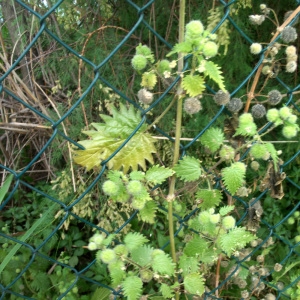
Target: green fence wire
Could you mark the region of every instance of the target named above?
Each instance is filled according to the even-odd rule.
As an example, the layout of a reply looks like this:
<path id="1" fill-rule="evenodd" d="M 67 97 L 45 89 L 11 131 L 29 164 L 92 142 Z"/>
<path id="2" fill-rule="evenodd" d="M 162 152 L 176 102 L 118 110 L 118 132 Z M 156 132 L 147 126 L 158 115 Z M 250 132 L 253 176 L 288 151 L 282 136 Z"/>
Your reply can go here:
<path id="1" fill-rule="evenodd" d="M 56 13 L 63 1 L 57 1 L 44 15 L 40 15 L 34 8 L 19 0 L 14 1 L 23 7 L 27 14 L 34 16 L 39 20 L 40 28 L 32 40 L 14 62 L 0 78 L 0 92 L 4 98 L 9 98 L 19 103 L 51 125 L 52 131 L 50 136 L 42 148 L 30 162 L 20 171 L 13 170 L 7 166 L 0 164 L 1 171 L 12 175 L 13 179 L 10 191 L 0 205 L 0 211 L 4 211 L 11 203 L 19 188 L 25 187 L 30 191 L 35 192 L 51 203 L 49 210 L 44 213 L 45 218 L 58 204 L 65 213 L 54 229 L 37 247 L 28 242 L 30 235 L 37 230 L 42 220 L 38 219 L 24 235 L 18 238 L 1 231 L 2 242 L 7 241 L 13 242 L 15 246 L 0 264 L 0 274 L 22 246 L 30 252 L 26 266 L 20 270 L 9 284 L 4 285 L 0 281 L 1 299 L 9 299 L 12 295 L 24 299 L 34 299 L 21 293 L 15 292 L 12 288 L 31 266 L 37 263 L 42 265 L 44 261 L 50 262 L 55 266 L 60 266 L 70 271 L 73 275 L 69 280 L 69 286 L 61 294 L 58 299 L 63 299 L 76 285 L 79 280 L 84 281 L 88 284 L 106 288 L 116 297 L 121 296 L 120 291 L 115 290 L 103 283 L 101 279 L 97 280 L 89 277 L 88 273 L 95 263 L 95 259 L 88 256 L 86 266 L 82 269 L 78 269 L 61 260 L 56 259 L 56 253 L 52 255 L 47 255 L 42 250 L 56 233 L 58 233 L 61 227 L 68 218 L 72 217 L 85 226 L 93 228 L 108 234 L 121 232 L 137 216 L 137 212 L 133 213 L 115 232 L 109 232 L 72 212 L 72 208 L 94 189 L 106 170 L 107 163 L 130 139 L 144 122 L 151 123 L 151 119 L 146 114 L 161 102 L 179 79 L 179 76 L 149 108 L 144 109 L 118 89 L 115 84 L 103 75 L 102 69 L 125 44 L 140 26 L 145 26 L 151 35 L 155 36 L 168 48 L 172 47 L 146 20 L 145 15 L 155 0 L 151 0 L 141 7 L 129 0 L 123 1 L 136 10 L 136 21 L 123 39 L 107 57 L 98 65 L 86 57 L 82 56 L 47 27 L 47 21 L 51 14 Z M 42 156 L 54 140 L 61 137 L 76 147 L 83 148 L 75 141 L 76 137 L 68 137 L 60 128 L 61 123 L 67 118 L 74 113 L 75 109 L 79 107 L 81 103 L 85 103 L 90 92 L 99 83 L 106 85 L 122 98 L 135 106 L 141 111 L 142 121 L 119 149 L 106 160 L 102 162 L 103 167 L 101 171 L 88 187 L 72 204 L 68 205 L 61 199 L 54 198 L 29 183 L 26 178 L 27 172 Z M 60 119 L 56 121 L 46 115 L 37 108 L 30 105 L 5 86 L 5 80 L 17 67 L 33 46 L 43 34 L 47 34 L 67 51 L 75 56 L 94 71 L 94 76 L 88 87 L 77 100 Z M 290 257 L 300 258 L 300 253 L 296 251 L 297 244 L 292 244 L 284 237 L 276 233 L 276 229 L 285 222 L 295 211 L 299 210 L 300 200 L 297 204 L 281 221 L 271 225 L 262 218 L 262 221 L 267 229 L 264 239 L 244 260 L 236 260 L 237 268 L 242 267 L 244 261 L 263 247 L 271 236 L 286 246 L 286 257 L 280 262 L 283 266 Z M 231 7 L 237 1 L 233 0 L 229 2 L 219 1 L 224 8 L 224 16 L 215 28 L 214 33 L 227 19 L 235 29 L 239 32 L 244 42 L 250 45 L 252 41 L 234 21 L 230 14 Z M 221 108 L 207 125 L 195 135 L 191 142 L 181 145 L 181 153 L 184 154 L 219 117 L 225 113 L 225 107 L 221 105 Z M 293 92 L 300 91 L 300 84 L 291 87 L 276 77 L 278 85 L 289 95 L 286 105 L 293 105 L 295 110 L 300 111 L 294 100 Z M 237 85 L 231 96 L 233 96 L 246 85 L 264 59 L 264 52 L 262 52 L 259 61 L 245 79 Z M 288 299 L 284 292 L 290 287 L 295 286 L 300 280 L 300 276 L 283 288 L 273 286 L 277 293 L 277 299 Z M 204 299 L 219 299 L 214 295 L 216 290 L 224 286 L 233 275 L 235 271 L 234 269 L 226 280 L 222 282 L 213 290 L 205 293 Z M 239 221 L 240 224 L 251 211 L 250 205 L 238 197 L 235 198 L 245 209 Z M 176 235 L 186 226 L 189 219 L 195 212 L 194 211 L 183 218 L 175 215 L 180 225 L 177 230 Z M 300 153 L 300 149 L 280 167 L 281 173 L 296 160 Z M 300 192 L 300 185 L 292 178 L 287 177 L 285 181 Z M 253 206 L 258 200 L 263 200 L 268 190 L 264 190 L 251 204 Z M 156 127 L 157 132 L 174 141 L 163 129 Z M 260 281 L 272 286 L 267 281 L 267 276 L 261 276 Z M 295 9 L 300 5 L 300 1 L 295 1 Z M 209 86 L 208 91 L 215 93 Z"/>

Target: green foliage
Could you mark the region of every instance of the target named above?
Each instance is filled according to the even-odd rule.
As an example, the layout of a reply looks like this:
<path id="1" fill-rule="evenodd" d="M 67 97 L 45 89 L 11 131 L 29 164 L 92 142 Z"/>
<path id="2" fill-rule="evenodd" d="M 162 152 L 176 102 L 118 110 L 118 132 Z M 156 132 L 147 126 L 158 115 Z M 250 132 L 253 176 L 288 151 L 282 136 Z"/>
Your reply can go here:
<path id="1" fill-rule="evenodd" d="M 138 232 L 135 232 L 127 234 L 125 238 L 124 237 L 124 242 L 126 246 L 129 250 L 130 251 L 134 250 L 134 249 L 139 247 L 143 245 L 147 242 L 148 242 L 148 239 L 141 234 L 137 233 Z"/>
<path id="2" fill-rule="evenodd" d="M 229 167 L 223 168 L 222 171 L 223 180 L 225 185 L 227 189 L 232 195 L 236 193 L 236 192 L 244 183 L 245 175 L 246 171 L 246 167 L 243 163 L 239 162 L 235 162 Z"/>
<path id="3" fill-rule="evenodd" d="M 164 284 L 161 284 L 160 291 L 162 294 L 165 300 L 165 298 L 169 299 L 167 298 L 173 298 L 174 296 L 174 292 L 171 288 L 171 287 L 166 284 L 162 283 Z"/>
<path id="4" fill-rule="evenodd" d="M 210 61 L 206 61 L 204 65 L 205 69 L 204 74 L 213 80 L 217 83 L 221 90 L 225 90 L 224 81 L 224 79 L 220 70 L 220 67 L 216 64 Z"/>
<path id="5" fill-rule="evenodd" d="M 186 156 L 181 159 L 178 164 L 173 167 L 173 169 L 176 173 L 176 176 L 183 180 L 188 182 L 196 180 L 200 178 L 202 171 L 201 167 L 200 162 L 199 160 L 193 157 L 189 156 Z"/>
<path id="6" fill-rule="evenodd" d="M 204 210 L 215 207 L 219 205 L 222 199 L 222 195 L 220 191 L 215 189 L 211 190 L 207 189 L 200 189 L 196 194 L 197 198 L 201 201 L 200 207 Z"/>
<path id="7" fill-rule="evenodd" d="M 102 115 L 101 116 L 105 123 L 93 123 L 91 124 L 96 130 L 82 131 L 92 139 L 79 142 L 86 150 L 75 150 L 74 161 L 90 170 L 94 167 L 99 167 L 101 162 L 111 156 L 124 142 L 140 123 L 141 119 L 137 111 L 136 113 L 131 105 L 128 110 L 124 105 L 120 104 L 120 111 L 113 107 L 112 108 L 113 117 Z M 152 153 L 156 152 L 151 136 L 143 132 L 145 124 L 131 139 L 124 148 L 121 149 L 108 163 L 109 168 L 112 168 L 117 170 L 122 167 L 125 173 L 131 168 L 136 171 L 139 165 L 144 171 L 146 167 L 146 160 L 153 163 Z"/>
<path id="8" fill-rule="evenodd" d="M 121 285 L 125 296 L 126 296 L 128 300 L 137 300 L 142 294 L 142 288 L 143 284 L 141 279 L 139 277 L 135 276 L 129 276 L 131 277 L 127 277 L 122 283 L 122 285 Z"/>
<path id="9" fill-rule="evenodd" d="M 204 80 L 200 75 L 186 75 L 183 79 L 182 81 L 182 85 L 187 94 L 191 97 L 193 97 L 202 94 L 205 89 Z"/>
<path id="10" fill-rule="evenodd" d="M 152 255 L 152 260 L 151 265 L 154 271 L 159 273 L 165 275 L 173 276 L 175 271 L 175 267 L 170 256 L 164 252 L 162 251 L 158 251 L 160 252 L 153 252 Z"/>
<path id="11" fill-rule="evenodd" d="M 250 233 L 244 228 L 236 227 L 228 232 L 227 234 L 223 235 L 220 236 L 219 239 L 222 249 L 228 256 L 230 256 L 236 251 L 242 249 L 246 246 L 246 244 L 254 240 L 256 237 Z"/>
<path id="12" fill-rule="evenodd" d="M 155 185 L 157 184 L 161 184 L 169 177 L 173 175 L 174 171 L 171 170 L 171 169 L 155 165 L 147 170 L 145 178 L 146 178 L 146 180 Z"/>
<path id="13" fill-rule="evenodd" d="M 187 275 L 186 275 L 184 279 L 184 286 L 187 291 L 188 292 L 192 294 L 199 295 L 199 296 L 203 294 L 205 290 L 204 279 L 201 274 L 197 273 L 191 273 Z"/>
<path id="14" fill-rule="evenodd" d="M 200 142 L 205 146 L 212 152 L 216 152 L 220 147 L 224 141 L 225 139 L 224 135 L 221 129 L 219 128 L 210 127 L 200 138 Z"/>

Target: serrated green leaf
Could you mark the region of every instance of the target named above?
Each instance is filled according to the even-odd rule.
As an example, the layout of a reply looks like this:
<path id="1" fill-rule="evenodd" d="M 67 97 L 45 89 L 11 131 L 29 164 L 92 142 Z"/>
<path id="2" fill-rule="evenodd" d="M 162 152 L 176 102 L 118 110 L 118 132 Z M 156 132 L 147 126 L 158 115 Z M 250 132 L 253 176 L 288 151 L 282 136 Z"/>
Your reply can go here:
<path id="1" fill-rule="evenodd" d="M 198 264 L 198 259 L 195 257 L 188 257 L 187 255 L 183 254 L 180 256 L 179 263 L 179 268 L 183 270 L 182 271 L 183 276 L 187 276 L 185 275 L 192 273 L 197 272 L 198 268 L 199 268 Z"/>
<path id="2" fill-rule="evenodd" d="M 164 252 L 159 252 L 161 253 L 157 253 L 154 255 L 152 255 L 152 261 L 151 265 L 154 271 L 157 272 L 162 275 L 166 275 L 173 276 L 175 271 L 174 263 L 173 262 L 170 256 Z"/>
<path id="3" fill-rule="evenodd" d="M 123 293 L 127 300 L 138 300 L 139 298 L 142 294 L 142 289 L 143 283 L 141 279 L 139 277 L 135 276 L 130 276 L 126 278 L 121 284 L 123 291 Z"/>
<path id="4" fill-rule="evenodd" d="M 152 167 L 146 172 L 146 180 L 156 185 L 156 184 L 160 184 L 162 183 L 168 178 L 174 174 L 174 171 L 168 168 L 163 167 L 163 166 L 156 165 Z"/>
<path id="5" fill-rule="evenodd" d="M 91 123 L 96 130 L 84 131 L 91 139 L 78 142 L 86 149 L 84 150 L 75 150 L 74 161 L 78 164 L 84 166 L 87 170 L 91 170 L 94 167 L 100 167 L 101 162 L 111 156 L 112 153 L 119 149 L 126 139 L 135 129 L 141 120 L 139 113 L 135 111 L 131 105 L 128 109 L 124 105 L 120 105 L 120 111 L 117 111 L 116 108 L 112 108 L 113 113 L 113 117 L 107 116 L 102 116 L 104 123 Z M 133 170 L 137 170 L 139 166 L 144 170 L 146 169 L 146 160 L 153 164 L 153 159 L 152 154 L 156 152 L 154 145 L 154 139 L 148 134 L 142 132 L 144 125 L 142 127 L 131 139 L 108 163 L 108 167 L 117 170 L 123 168 L 123 172 L 125 173 L 131 168 Z"/>
<path id="6" fill-rule="evenodd" d="M 174 54 L 179 53 L 188 53 L 192 52 L 192 44 L 190 42 L 186 42 L 186 41 L 181 43 L 175 44 L 175 46 L 173 48 L 171 52 L 169 52 L 166 56 L 168 57 Z"/>
<path id="7" fill-rule="evenodd" d="M 188 293 L 193 294 L 200 296 L 205 292 L 204 278 L 198 273 L 191 273 L 184 277 L 184 283 L 183 281 L 184 287 L 185 289 Z"/>
<path id="8" fill-rule="evenodd" d="M 226 215 L 233 210 L 234 210 L 235 206 L 231 205 L 232 206 L 225 206 L 221 208 L 220 207 L 219 213 L 221 216 L 225 216 Z"/>
<path id="9" fill-rule="evenodd" d="M 134 262 L 143 267 L 151 263 L 151 255 L 153 251 L 153 248 L 149 247 L 151 246 L 144 245 L 140 247 L 138 247 L 136 248 L 131 251 L 131 258 Z"/>
<path id="10" fill-rule="evenodd" d="M 202 94 L 205 89 L 204 80 L 202 76 L 198 75 L 186 75 L 182 80 L 182 86 L 183 88 L 190 97 L 194 97 L 199 95 Z"/>
<path id="11" fill-rule="evenodd" d="M 235 162 L 229 167 L 224 168 L 221 172 L 223 179 L 226 188 L 232 195 L 236 193 L 236 192 L 244 183 L 244 179 L 246 170 L 246 166 L 243 163 L 239 162 Z M 244 167 L 241 166 L 243 165 Z"/>
<path id="12" fill-rule="evenodd" d="M 92 296 L 91 300 L 109 300 L 109 295 L 110 297 L 111 291 L 109 289 L 102 287 L 100 287 L 96 289 Z"/>
<path id="13" fill-rule="evenodd" d="M 124 270 L 124 263 L 120 260 L 118 260 L 113 262 L 108 265 L 109 273 L 112 280 L 112 286 L 115 287 L 116 287 L 121 284 L 121 283 L 126 276 L 126 272 Z"/>
<path id="14" fill-rule="evenodd" d="M 223 78 L 222 74 L 220 70 L 220 67 L 211 61 L 206 61 L 205 65 L 205 69 L 204 74 L 209 77 L 216 82 L 221 90 L 225 91 L 224 80 L 224 76 Z"/>
<path id="15" fill-rule="evenodd" d="M 204 210 L 218 206 L 222 199 L 222 194 L 220 190 L 212 189 L 214 190 L 202 189 L 196 193 L 196 197 L 201 201 L 200 208 Z"/>
<path id="16" fill-rule="evenodd" d="M 134 233 L 129 233 L 125 236 L 124 240 L 124 244 L 125 244 L 129 251 L 131 251 L 143 245 L 149 241 L 146 237 L 141 234 L 137 232 L 132 232 Z"/>
<path id="17" fill-rule="evenodd" d="M 204 146 L 208 147 L 211 152 L 216 152 L 225 140 L 224 134 L 220 128 L 217 128 L 211 127 L 200 137 L 200 141 Z"/>
<path id="18" fill-rule="evenodd" d="M 184 248 L 184 253 L 186 256 L 193 257 L 197 256 L 209 247 L 209 245 L 206 241 L 206 240 L 197 235 L 195 235 L 192 240 L 189 241 Z"/>
<path id="19" fill-rule="evenodd" d="M 229 256 L 231 256 L 233 252 L 237 250 L 242 249 L 246 246 L 246 244 L 250 242 L 256 238 L 255 236 L 242 227 L 236 227 L 231 230 L 226 234 L 219 236 L 220 245 L 221 245 L 223 251 Z"/>
<path id="20" fill-rule="evenodd" d="M 156 213 L 157 209 L 157 204 L 153 201 L 147 201 L 144 207 L 139 212 L 139 216 L 143 222 L 149 223 L 150 224 L 154 224 L 155 220 Z"/>
<path id="21" fill-rule="evenodd" d="M 135 171 L 131 172 L 129 176 L 131 180 L 143 180 L 145 177 L 145 173 L 140 171 Z"/>
<path id="22" fill-rule="evenodd" d="M 186 156 L 178 162 L 178 164 L 173 167 L 174 171 L 176 172 L 176 176 L 181 178 L 182 180 L 187 181 L 194 181 L 200 178 L 202 169 L 201 171 L 200 161 L 197 159 L 193 157 L 189 156 Z"/>
<path id="23" fill-rule="evenodd" d="M 164 283 L 162 283 L 160 287 L 160 291 L 165 299 L 172 298 L 174 297 L 174 292 L 170 286 Z"/>

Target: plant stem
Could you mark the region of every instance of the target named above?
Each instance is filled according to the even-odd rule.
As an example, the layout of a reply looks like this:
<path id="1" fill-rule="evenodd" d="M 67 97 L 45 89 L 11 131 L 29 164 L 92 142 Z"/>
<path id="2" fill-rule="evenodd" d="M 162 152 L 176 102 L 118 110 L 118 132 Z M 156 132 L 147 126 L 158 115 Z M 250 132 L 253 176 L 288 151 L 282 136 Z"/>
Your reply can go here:
<path id="1" fill-rule="evenodd" d="M 168 204 L 168 211 L 169 231 L 170 245 L 172 258 L 175 265 L 177 261 L 176 256 L 176 251 L 174 235 L 173 205 L 173 201 L 175 200 L 175 184 L 176 178 L 173 174 L 170 181 L 169 191 L 167 199 L 169 203 Z M 177 103 L 176 124 L 175 134 L 174 153 L 173 165 L 175 165 L 178 161 L 180 153 L 180 144 L 182 121 L 182 110 L 183 96 L 181 90 L 181 85 L 179 85 L 177 93 L 178 97 Z M 180 0 L 179 23 L 179 43 L 183 42 L 184 38 L 185 14 L 185 0 Z M 179 53 L 178 68 L 179 74 L 183 68 L 183 57 L 182 53 Z M 175 292 L 175 299 L 179 300 L 179 292 Z"/>

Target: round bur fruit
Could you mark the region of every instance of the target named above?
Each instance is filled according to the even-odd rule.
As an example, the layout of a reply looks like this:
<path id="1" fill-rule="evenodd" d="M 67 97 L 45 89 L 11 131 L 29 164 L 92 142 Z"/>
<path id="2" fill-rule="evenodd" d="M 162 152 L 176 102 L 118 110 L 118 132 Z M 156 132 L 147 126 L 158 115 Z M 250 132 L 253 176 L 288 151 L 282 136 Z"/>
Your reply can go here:
<path id="1" fill-rule="evenodd" d="M 235 113 L 236 112 L 240 111 L 242 109 L 243 105 L 243 103 L 240 98 L 232 98 L 228 103 L 226 106 L 228 110 Z"/>
<path id="2" fill-rule="evenodd" d="M 131 64 L 132 62 L 132 66 L 135 70 L 140 71 L 144 69 L 146 67 L 147 63 L 147 58 L 145 56 L 138 54 L 136 54 L 132 59 Z"/>
<path id="3" fill-rule="evenodd" d="M 123 256 L 127 257 L 128 255 L 128 250 L 126 246 L 122 244 L 121 244 L 119 245 L 118 245 L 114 247 L 114 251 L 117 256 Z"/>
<path id="4" fill-rule="evenodd" d="M 298 132 L 298 126 L 296 125 L 291 125 L 293 124 L 285 126 L 284 126 L 282 130 L 282 134 L 287 138 L 292 138 L 296 136 Z"/>
<path id="5" fill-rule="evenodd" d="M 268 102 L 272 105 L 276 105 L 280 103 L 282 99 L 282 97 L 281 93 L 277 90 L 273 90 L 268 93 Z"/>
<path id="6" fill-rule="evenodd" d="M 218 47 L 216 43 L 211 41 L 209 41 L 205 43 L 203 47 L 203 54 L 207 57 L 212 57 L 216 56 L 216 55 L 218 51 Z"/>
<path id="7" fill-rule="evenodd" d="M 250 47 L 250 51 L 252 54 L 256 54 L 255 55 L 260 53 L 262 49 L 262 45 L 258 43 L 253 43 Z"/>
<path id="8" fill-rule="evenodd" d="M 232 216 L 225 216 L 222 221 L 222 224 L 224 228 L 228 230 L 234 228 L 235 226 L 236 221 L 235 220 Z"/>
<path id="9" fill-rule="evenodd" d="M 224 145 L 219 152 L 220 158 L 227 160 L 230 160 L 234 159 L 235 152 L 234 148 L 230 146 Z"/>
<path id="10" fill-rule="evenodd" d="M 279 116 L 284 120 L 288 119 L 289 118 L 291 114 L 290 109 L 286 106 L 284 107 L 282 107 L 279 111 Z"/>
<path id="11" fill-rule="evenodd" d="M 139 273 L 140 273 L 140 277 L 143 282 L 147 282 L 151 281 L 151 280 L 153 277 L 153 272 L 151 270 L 145 269 L 141 269 Z"/>
<path id="12" fill-rule="evenodd" d="M 150 104 L 153 100 L 153 93 L 152 93 L 148 91 L 144 88 L 139 90 L 137 96 L 138 94 L 138 98 L 140 102 L 146 104 Z"/>
<path id="13" fill-rule="evenodd" d="M 170 64 L 171 63 L 167 60 L 164 60 L 160 61 L 158 65 L 157 70 L 160 75 L 163 75 L 165 71 L 169 72 L 171 71 Z"/>
<path id="14" fill-rule="evenodd" d="M 270 154 L 267 149 L 265 145 L 263 144 L 255 144 L 251 147 L 250 152 L 251 156 L 255 158 L 256 159 L 262 159 L 269 158 Z"/>
<path id="15" fill-rule="evenodd" d="M 108 264 L 112 262 L 116 259 L 116 255 L 114 251 L 115 250 L 110 249 L 106 249 L 102 251 L 101 250 L 100 257 L 103 262 Z"/>
<path id="16" fill-rule="evenodd" d="M 187 39 L 192 38 L 190 39 L 197 38 L 203 33 L 204 29 L 203 25 L 200 21 L 194 20 L 195 21 L 190 21 L 186 26 L 186 37 Z"/>
<path id="17" fill-rule="evenodd" d="M 127 186 L 127 191 L 131 194 L 135 196 L 135 195 L 139 195 L 142 191 L 143 190 L 143 186 L 141 182 L 137 180 L 133 180 L 129 182 Z"/>
<path id="18" fill-rule="evenodd" d="M 214 98 L 215 102 L 219 105 L 226 105 L 230 100 L 230 95 L 226 90 L 225 92 L 221 90 L 219 90 L 214 96 Z"/>
<path id="19" fill-rule="evenodd" d="M 279 111 L 278 110 L 274 108 L 275 109 L 269 109 L 266 115 L 268 121 L 272 122 L 276 122 L 280 117 L 279 115 Z"/>
<path id="20" fill-rule="evenodd" d="M 253 106 L 251 110 L 252 116 L 257 119 L 261 118 L 266 115 L 266 110 L 264 106 L 260 104 L 257 104 Z"/>
<path id="21" fill-rule="evenodd" d="M 113 196 L 118 194 L 119 190 L 119 186 L 114 182 L 110 180 L 108 180 L 104 182 L 102 188 L 104 193 L 110 196 Z"/>
<path id="22" fill-rule="evenodd" d="M 194 114 L 198 112 L 202 109 L 201 103 L 197 98 L 191 97 L 193 98 L 187 98 L 184 103 L 184 110 L 189 114 Z"/>
<path id="23" fill-rule="evenodd" d="M 290 26 L 288 26 L 284 28 L 281 33 L 281 37 L 284 42 L 287 43 L 295 41 L 297 38 L 297 32 L 295 28 Z"/>

